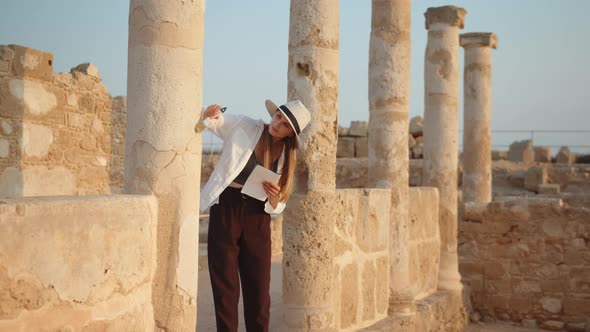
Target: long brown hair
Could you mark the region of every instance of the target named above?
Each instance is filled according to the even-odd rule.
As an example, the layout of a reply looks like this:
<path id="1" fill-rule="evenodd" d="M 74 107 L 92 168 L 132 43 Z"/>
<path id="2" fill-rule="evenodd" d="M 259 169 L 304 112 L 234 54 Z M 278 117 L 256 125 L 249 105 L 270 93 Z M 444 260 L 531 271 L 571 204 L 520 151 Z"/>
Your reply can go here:
<path id="1" fill-rule="evenodd" d="M 278 201 L 285 202 L 289 199 L 291 192 L 293 180 L 296 161 L 296 151 L 298 148 L 297 140 L 295 135 L 282 138 L 283 147 L 285 155 L 278 185 L 281 189 L 279 195 L 280 197 Z M 262 164 L 265 168 L 272 169 L 272 165 L 274 161 L 272 157 L 272 138 L 269 132 L 269 125 L 265 123 L 261 138 L 256 147 L 256 151 L 257 159 L 260 161 L 258 157 L 262 156 Z"/>

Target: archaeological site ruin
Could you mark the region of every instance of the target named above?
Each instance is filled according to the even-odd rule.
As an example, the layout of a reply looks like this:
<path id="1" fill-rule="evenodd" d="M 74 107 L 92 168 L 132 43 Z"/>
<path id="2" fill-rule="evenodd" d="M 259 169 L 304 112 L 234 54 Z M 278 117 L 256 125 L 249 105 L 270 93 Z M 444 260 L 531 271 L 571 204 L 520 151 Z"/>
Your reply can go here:
<path id="1" fill-rule="evenodd" d="M 502 38 L 491 32 L 469 32 L 468 9 L 449 6 L 430 8 L 424 14 L 427 45 L 412 45 L 410 24 L 411 0 L 372 0 L 368 72 L 369 79 L 368 122 L 354 121 L 348 126 L 338 123 L 339 33 L 339 0 L 291 1 L 288 45 L 288 100 L 301 99 L 315 119 L 305 133 L 298 156 L 294 192 L 284 213 L 272 219 L 273 249 L 271 331 L 464 331 L 472 326 L 498 322 L 526 328 L 560 331 L 590 331 L 590 164 L 565 147 L 555 152 L 530 140 L 514 142 L 508 150 L 492 150 L 492 60 Z M 199 213 L 199 192 L 219 159 L 217 153 L 203 153 L 202 137 L 193 130 L 203 104 L 202 91 L 205 1 L 130 0 L 127 96 L 112 97 L 93 63 L 73 64 L 70 72 L 54 73 L 52 53 L 16 45 L 0 45 L 0 331 L 195 331 L 215 331 L 206 250 L 208 215 Z M 411 52 L 424 50 L 424 92 L 424 115 L 409 119 Z M 462 137 L 459 128 L 459 103 L 465 108 Z"/>

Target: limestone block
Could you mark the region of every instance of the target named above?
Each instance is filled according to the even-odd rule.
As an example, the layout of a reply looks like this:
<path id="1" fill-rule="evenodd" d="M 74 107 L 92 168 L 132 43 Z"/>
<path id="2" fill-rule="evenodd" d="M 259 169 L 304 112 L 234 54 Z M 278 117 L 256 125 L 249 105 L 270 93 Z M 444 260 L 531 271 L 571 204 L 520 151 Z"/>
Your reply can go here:
<path id="1" fill-rule="evenodd" d="M 357 244 L 360 249 L 367 253 L 386 250 L 389 236 L 390 209 L 391 205 L 391 191 L 382 189 L 362 189 L 356 190 L 358 197 L 359 204 L 358 213 L 358 218 L 356 221 L 356 234 Z"/>
<path id="2" fill-rule="evenodd" d="M 409 125 L 409 130 L 410 134 L 414 137 L 419 137 L 423 136 L 423 118 L 420 116 L 415 116 L 411 118 Z"/>
<path id="3" fill-rule="evenodd" d="M 556 194 L 560 193 L 560 185 L 558 184 L 540 184 L 537 190 L 539 194 Z"/>
<path id="4" fill-rule="evenodd" d="M 555 314 L 560 313 L 562 309 L 562 300 L 557 298 L 548 297 L 544 297 L 539 300 L 539 301 L 543 309 L 548 312 Z"/>
<path id="5" fill-rule="evenodd" d="M 50 53 L 37 50 L 17 45 L 7 45 L 12 50 L 14 54 L 12 62 L 12 75 L 19 77 L 33 78 L 48 81 L 52 80 L 53 76 L 53 55 Z"/>
<path id="6" fill-rule="evenodd" d="M 367 186 L 368 176 L 368 158 L 338 158 L 336 166 L 336 188 L 363 188 Z"/>
<path id="7" fill-rule="evenodd" d="M 440 250 L 440 240 L 438 220 L 439 198 L 438 193 L 438 189 L 431 187 L 421 187 L 417 188 L 410 188 L 409 193 L 409 215 L 410 221 L 409 226 L 410 278 L 412 281 L 415 293 L 415 297 L 419 299 L 434 293 L 437 287 Z"/>
<path id="8" fill-rule="evenodd" d="M 412 150 L 414 159 L 422 159 L 423 157 L 424 147 L 424 143 L 417 143 Z"/>
<path id="9" fill-rule="evenodd" d="M 25 156 L 42 158 L 46 156 L 53 141 L 53 132 L 50 127 L 27 123 L 25 122 L 23 126 L 23 133 L 21 145 L 21 151 L 23 151 Z"/>
<path id="10" fill-rule="evenodd" d="M 364 121 L 352 121 L 349 130 L 349 136 L 360 137 L 367 137 L 368 135 L 368 122 Z"/>
<path id="11" fill-rule="evenodd" d="M 389 306 L 389 300 L 388 296 L 389 292 L 383 290 L 390 286 L 389 275 L 390 277 L 390 268 L 389 255 L 385 255 L 376 259 L 376 311 L 378 315 L 383 315 L 387 314 L 388 304 Z"/>
<path id="12" fill-rule="evenodd" d="M 70 73 L 79 72 L 92 77 L 99 79 L 101 78 L 99 72 L 98 68 L 93 64 L 89 62 L 84 63 L 78 65 L 78 66 L 71 68 Z"/>
<path id="13" fill-rule="evenodd" d="M 565 324 L 564 322 L 553 320 L 546 320 L 548 321 L 543 321 L 539 326 L 540 328 L 548 330 L 562 330 Z"/>
<path id="14" fill-rule="evenodd" d="M 362 286 L 362 306 L 363 310 L 362 315 L 362 320 L 365 321 L 373 320 L 375 317 L 375 291 L 376 293 L 375 284 L 375 266 L 373 260 L 367 260 L 363 266 L 361 288 Z"/>
<path id="15" fill-rule="evenodd" d="M 509 148 L 508 155 L 508 160 L 513 161 L 531 162 L 534 161 L 534 153 L 531 140 L 523 140 L 521 141 L 517 141 L 512 143 Z"/>
<path id="16" fill-rule="evenodd" d="M 344 137 L 349 135 L 349 128 L 338 126 L 338 137 Z"/>
<path id="17" fill-rule="evenodd" d="M 574 159 L 568 147 L 564 146 L 562 146 L 556 156 L 556 162 L 558 163 L 565 164 L 569 164 L 573 163 Z"/>
<path id="18" fill-rule="evenodd" d="M 73 128 L 83 128 L 85 125 L 85 117 L 82 115 L 78 113 L 67 113 L 66 115 L 68 127 L 69 126 Z"/>
<path id="19" fill-rule="evenodd" d="M 341 137 L 343 138 L 338 138 L 337 147 L 337 158 L 354 158 L 355 154 L 355 138 L 349 137 Z"/>
<path id="20" fill-rule="evenodd" d="M 552 160 L 551 155 L 551 151 L 550 147 L 534 147 L 535 161 L 538 162 L 551 162 Z"/>
<path id="21" fill-rule="evenodd" d="M 416 141 L 414 137 L 410 134 L 409 133 L 408 142 L 408 147 L 410 150 L 416 145 Z"/>
<path id="22" fill-rule="evenodd" d="M 0 175 L 0 197 L 19 197 L 23 196 L 23 177 L 21 171 L 16 167 L 6 167 Z"/>
<path id="23" fill-rule="evenodd" d="M 533 191 L 537 191 L 539 185 L 547 183 L 548 176 L 546 167 L 542 166 L 536 166 L 528 169 L 526 173 L 524 185 L 527 190 Z"/>
<path id="24" fill-rule="evenodd" d="M 492 150 L 492 160 L 496 161 L 497 160 L 507 160 L 508 158 L 508 152 L 506 151 Z"/>
<path id="25" fill-rule="evenodd" d="M 34 115 L 45 115 L 54 109 L 57 105 L 57 97 L 41 83 L 34 81 L 18 79 L 14 79 L 9 82 L 9 91 L 12 96 L 25 105 L 25 111 L 26 111 Z"/>
<path id="26" fill-rule="evenodd" d="M 13 131 L 13 127 L 12 122 L 10 119 L 2 119 L 0 122 L 0 129 L 2 133 L 3 134 L 7 136 L 11 135 Z"/>
<path id="27" fill-rule="evenodd" d="M 340 328 L 343 329 L 353 326 L 357 323 L 358 295 L 359 287 L 357 266 L 356 262 L 351 264 L 347 265 L 342 269 L 340 274 L 341 276 L 340 282 L 341 286 L 340 293 Z"/>
<path id="28" fill-rule="evenodd" d="M 360 137 L 355 139 L 355 157 L 358 158 L 367 158 L 368 156 L 368 138 L 364 137 Z"/>
<path id="29" fill-rule="evenodd" d="M 410 166 L 409 175 L 409 184 L 411 187 L 422 186 L 423 180 L 423 159 L 414 159 L 409 161 L 409 168 Z"/>
<path id="30" fill-rule="evenodd" d="M 416 137 L 416 143 L 417 145 L 425 143 L 424 142 L 424 136 L 418 136 L 420 137 Z"/>
<path id="31" fill-rule="evenodd" d="M 83 330 L 108 331 L 153 331 L 153 315 L 151 283 L 155 267 L 157 203 L 153 196 L 126 196 L 75 197 L 40 197 L 20 199 L 3 199 L 0 203 L 0 234 L 12 234 L 0 241 L 0 293 L 4 292 L 2 308 L 7 309 L 0 320 L 0 331 L 19 331 L 24 329 L 34 331 L 79 331 Z"/>
<path id="32" fill-rule="evenodd" d="M 10 154 L 10 144 L 8 140 L 4 139 L 0 139 L 0 158 L 8 158 Z"/>

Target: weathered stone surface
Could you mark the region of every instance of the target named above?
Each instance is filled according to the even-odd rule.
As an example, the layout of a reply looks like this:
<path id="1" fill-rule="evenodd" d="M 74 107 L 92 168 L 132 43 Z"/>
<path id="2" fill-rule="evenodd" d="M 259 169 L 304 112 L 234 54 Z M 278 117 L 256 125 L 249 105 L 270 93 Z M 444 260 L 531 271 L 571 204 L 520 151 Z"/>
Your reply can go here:
<path id="1" fill-rule="evenodd" d="M 153 330 L 153 315 L 151 281 L 155 267 L 157 203 L 152 196 L 100 196 L 96 197 L 79 197 L 2 199 L 0 205 L 0 233 L 9 233 L 13 235 L 0 241 L 0 296 L 3 300 L 0 331 L 18 331 L 24 326 L 31 330 L 58 330 L 68 327 L 77 331 L 98 324 L 101 330 Z M 129 250 L 129 243 L 133 243 L 134 250 Z"/>
<path id="2" fill-rule="evenodd" d="M 100 80 L 101 79 L 98 68 L 93 64 L 89 62 L 84 62 L 86 63 L 79 64 L 78 66 L 71 68 L 70 73 L 79 72 L 92 77 L 96 78 Z"/>
<path id="3" fill-rule="evenodd" d="M 413 148 L 412 150 L 414 159 L 423 159 L 424 155 L 424 144 L 422 143 L 417 143 Z"/>
<path id="4" fill-rule="evenodd" d="M 545 162 L 549 163 L 552 161 L 551 152 L 551 148 L 549 147 L 543 147 L 539 146 L 541 147 L 534 147 L 535 161 L 538 162 Z"/>
<path id="5" fill-rule="evenodd" d="M 10 144 L 8 140 L 4 139 L 0 139 L 0 158 L 8 158 L 10 154 Z"/>
<path id="6" fill-rule="evenodd" d="M 363 265 L 361 288 L 362 286 L 362 306 L 363 310 L 362 315 L 362 321 L 372 321 L 375 317 L 375 291 L 376 293 L 375 285 L 376 287 L 375 278 L 376 280 L 375 271 L 375 266 L 373 261 L 368 261 Z"/>
<path id="7" fill-rule="evenodd" d="M 410 119 L 409 130 L 410 134 L 415 138 L 423 136 L 423 125 L 424 119 L 420 116 L 415 116 Z"/>
<path id="8" fill-rule="evenodd" d="M 157 197 L 159 209 L 158 228 L 158 243 L 166 244 L 158 247 L 158 265 L 156 269 L 153 284 L 154 317 L 160 329 L 168 331 L 180 331 L 196 327 L 196 300 L 198 279 L 198 235 L 199 192 L 201 153 L 201 135 L 194 135 L 194 125 L 199 117 L 202 103 L 202 94 L 194 92 L 202 90 L 202 67 L 205 5 L 203 0 L 162 2 L 155 5 L 141 1 L 131 1 L 129 9 L 128 68 L 128 106 L 126 111 L 125 152 L 125 192 L 140 194 L 148 192 Z M 113 104 L 91 99 L 89 95 L 81 94 L 78 100 L 80 106 L 94 109 L 105 122 L 103 114 Z M 78 85 L 95 84 L 96 78 L 76 71 L 72 73 Z M 182 84 L 168 84 L 164 82 L 182 82 Z M 123 115 L 114 111 L 116 118 Z M 333 126 L 334 137 L 337 129 Z M 107 148 L 101 143 L 101 149 Z"/>
<path id="9" fill-rule="evenodd" d="M 507 160 L 508 158 L 508 153 L 509 152 L 505 151 L 492 150 L 492 160 L 496 161 L 497 160 Z"/>
<path id="10" fill-rule="evenodd" d="M 542 166 L 536 166 L 528 169 L 526 173 L 524 185 L 527 190 L 534 191 L 536 192 L 538 190 L 538 186 L 542 184 L 546 184 L 548 178 L 547 171 L 546 167 Z"/>
<path id="11" fill-rule="evenodd" d="M 459 30 L 463 25 L 463 21 L 466 11 L 461 8 L 450 6 L 429 8 L 425 14 L 428 37 L 424 65 L 425 96 L 424 107 L 424 174 L 423 182 L 425 186 L 431 186 L 439 189 L 439 219 L 441 247 L 438 286 L 439 290 L 460 291 L 462 286 L 458 269 L 457 244 L 457 203 L 458 195 L 457 191 L 458 175 L 458 140 L 459 66 Z"/>
<path id="12" fill-rule="evenodd" d="M 11 135 L 13 131 L 13 128 L 12 121 L 8 119 L 1 119 L 0 122 L 0 129 L 2 133 L 3 134 L 7 136 Z"/>
<path id="13" fill-rule="evenodd" d="M 32 78 L 46 81 L 50 81 L 53 77 L 53 55 L 50 53 L 37 50 L 17 45 L 8 45 L 7 47 L 13 51 L 12 66 L 11 74 L 14 76 L 21 77 Z"/>
<path id="14" fill-rule="evenodd" d="M 422 186 L 423 180 L 423 160 L 421 159 L 416 159 L 414 160 L 410 160 L 409 186 L 413 187 Z"/>
<path id="15" fill-rule="evenodd" d="M 562 146 L 556 156 L 556 162 L 562 164 L 569 164 L 573 163 L 575 158 L 571 153 L 568 147 L 564 146 Z"/>
<path id="16" fill-rule="evenodd" d="M 338 137 L 344 137 L 349 135 L 349 128 L 340 126 L 338 126 Z"/>
<path id="17" fill-rule="evenodd" d="M 512 161 L 533 162 L 534 160 L 534 153 L 531 140 L 524 140 L 520 141 L 514 142 L 509 146 L 508 156 L 508 160 Z"/>
<path id="18" fill-rule="evenodd" d="M 410 134 L 409 133 L 408 140 L 408 148 L 411 150 L 416 144 L 416 139 Z"/>
<path id="19" fill-rule="evenodd" d="M 360 204 L 362 204 L 362 209 L 359 205 L 358 218 L 355 223 L 356 227 L 356 234 L 357 244 L 359 248 L 367 253 L 386 250 L 389 236 L 388 232 L 390 219 L 390 211 L 389 207 L 391 203 L 391 192 L 387 190 L 372 189 L 374 190 L 364 190 L 361 195 L 357 196 Z"/>
<path id="20" fill-rule="evenodd" d="M 351 124 L 349 129 L 348 136 L 359 137 L 367 137 L 368 135 L 368 122 L 364 121 L 351 121 Z"/>
<path id="21" fill-rule="evenodd" d="M 549 297 L 544 297 L 539 300 L 539 301 L 543 309 L 548 312 L 555 314 L 560 313 L 562 309 L 562 303 L 561 299 Z"/>
<path id="22" fill-rule="evenodd" d="M 553 320 L 546 320 L 548 321 L 544 321 L 538 326 L 542 328 L 542 329 L 551 330 L 557 331 L 562 330 L 565 324 L 564 322 Z"/>
<path id="23" fill-rule="evenodd" d="M 537 188 L 537 192 L 540 194 L 556 194 L 560 193 L 560 185 L 558 184 L 539 184 Z"/>
<path id="24" fill-rule="evenodd" d="M 336 188 L 365 188 L 367 185 L 367 180 L 368 160 L 365 158 L 338 158 L 336 166 Z"/>
<path id="25" fill-rule="evenodd" d="M 459 226 L 459 247 L 462 276 L 471 287 L 471 301 L 474 309 L 500 319 L 519 320 L 533 316 L 543 328 L 561 329 L 565 323 L 576 323 L 586 318 L 590 311 L 582 308 L 590 307 L 588 283 L 581 280 L 590 277 L 590 256 L 584 257 L 587 245 L 578 239 L 580 229 L 587 229 L 587 222 L 590 218 L 590 211 L 582 207 L 565 204 L 559 199 L 536 197 L 532 198 L 506 198 L 486 204 L 465 204 Z M 552 320 L 560 323 L 545 323 Z"/>
<path id="26" fill-rule="evenodd" d="M 337 146 L 337 150 L 336 154 L 337 158 L 354 158 L 355 156 L 355 138 L 349 137 L 342 137 L 338 138 Z"/>
<path id="27" fill-rule="evenodd" d="M 340 301 L 341 305 L 340 310 L 340 327 L 344 329 L 355 325 L 357 321 L 357 307 L 359 302 L 358 293 L 358 269 L 356 263 L 345 266 L 341 273 L 341 297 Z"/>
<path id="28" fill-rule="evenodd" d="M 358 158 L 367 158 L 368 156 L 368 138 L 364 137 L 360 137 L 355 139 L 355 157 Z"/>

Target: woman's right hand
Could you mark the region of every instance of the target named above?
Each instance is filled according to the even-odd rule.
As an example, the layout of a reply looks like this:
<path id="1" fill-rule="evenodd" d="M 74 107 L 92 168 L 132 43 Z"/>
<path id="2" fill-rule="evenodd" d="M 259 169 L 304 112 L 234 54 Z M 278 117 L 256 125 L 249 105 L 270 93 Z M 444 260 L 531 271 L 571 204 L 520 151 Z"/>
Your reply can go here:
<path id="1" fill-rule="evenodd" d="M 213 104 L 208 106 L 207 107 L 206 109 L 203 113 L 203 117 L 201 118 L 205 119 L 209 118 L 218 119 L 222 113 L 221 112 L 221 106 L 217 104 Z"/>

